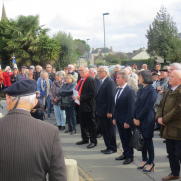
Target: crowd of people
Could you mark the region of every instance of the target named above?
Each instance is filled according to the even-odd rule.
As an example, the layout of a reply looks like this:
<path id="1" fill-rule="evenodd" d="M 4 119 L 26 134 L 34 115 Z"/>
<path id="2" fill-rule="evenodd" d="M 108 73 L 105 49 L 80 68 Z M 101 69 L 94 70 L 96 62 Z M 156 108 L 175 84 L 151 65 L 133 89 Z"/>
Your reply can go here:
<path id="1" fill-rule="evenodd" d="M 12 74 L 9 66 L 6 67 L 3 77 L 4 87 L 8 87 L 18 81 L 33 79 L 36 81 L 36 106 L 31 109 L 31 115 L 36 118 L 44 120 L 44 111 L 47 111 L 47 118 L 51 119 L 50 115 L 53 107 L 58 127 L 60 131 L 65 130 L 65 133 L 76 134 L 76 125 L 79 121 L 81 130 L 81 141 L 76 142 L 77 145 L 88 144 L 87 149 L 94 148 L 98 143 L 98 138 L 103 137 L 106 148 L 100 151 L 104 154 L 111 154 L 117 152 L 116 137 L 116 124 L 122 144 L 123 153 L 120 157 L 114 158 L 117 160 L 124 160 L 123 165 L 130 164 L 134 158 L 134 151 L 130 144 L 132 133 L 135 127 L 139 127 L 142 133 L 145 143 L 145 148 L 142 152 L 142 162 L 137 169 L 143 169 L 143 172 L 150 172 L 155 169 L 154 157 L 155 158 L 153 141 L 154 131 L 160 130 L 160 136 L 165 140 L 171 172 L 168 176 L 162 178 L 162 180 L 169 180 L 179 178 L 180 171 L 181 151 L 181 124 L 180 120 L 181 116 L 181 64 L 175 62 L 169 66 L 164 66 L 161 70 L 161 65 L 157 62 L 155 69 L 149 70 L 147 65 L 143 64 L 141 70 L 135 70 L 138 68 L 134 63 L 134 67 L 126 66 L 122 71 L 120 65 L 116 65 L 113 73 L 109 75 L 109 69 L 105 66 L 96 67 L 88 69 L 88 66 L 81 65 L 77 71 L 76 64 L 71 64 L 63 70 L 57 71 L 48 63 L 45 69 L 38 65 L 36 67 L 30 66 L 28 70 L 26 66 L 21 66 L 21 73 L 18 73 L 17 67 L 14 68 Z M 74 90 L 78 91 L 78 96 L 74 95 Z M 67 121 L 67 130 L 64 129 Z"/>

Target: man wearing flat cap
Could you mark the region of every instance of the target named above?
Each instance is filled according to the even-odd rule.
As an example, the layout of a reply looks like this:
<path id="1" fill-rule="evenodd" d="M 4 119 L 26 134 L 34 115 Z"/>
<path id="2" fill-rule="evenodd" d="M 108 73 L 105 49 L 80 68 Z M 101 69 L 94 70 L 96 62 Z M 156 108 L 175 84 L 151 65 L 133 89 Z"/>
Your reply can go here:
<path id="1" fill-rule="evenodd" d="M 161 69 L 160 72 L 160 77 L 161 77 L 160 81 L 157 81 L 156 86 L 157 93 L 157 97 L 156 101 L 154 105 L 154 109 L 156 113 L 158 108 L 158 107 L 160 103 L 160 102 L 162 99 L 166 90 L 168 87 L 169 78 L 168 77 L 168 70 L 166 69 Z M 161 125 L 156 122 L 156 126 L 155 130 L 159 130 L 161 126 Z"/>
<path id="2" fill-rule="evenodd" d="M 26 74 L 26 69 L 27 67 L 26 66 L 22 66 L 21 69 L 21 73 L 18 74 L 16 80 L 17 81 L 24 80 L 28 80 L 29 79 L 28 74 L 27 72 Z"/>
<path id="3" fill-rule="evenodd" d="M 25 80 L 16 82 L 3 91 L 6 93 L 7 104 L 7 108 L 8 114 L 2 118 L 0 118 L 0 173 L 0 181 L 45 181 L 47 172 L 49 175 L 49 181 L 67 181 L 66 174 L 65 164 L 60 141 L 58 128 L 54 126 L 31 117 L 30 112 L 31 108 L 33 108 L 35 104 L 36 90 L 36 82 L 33 80 Z"/>

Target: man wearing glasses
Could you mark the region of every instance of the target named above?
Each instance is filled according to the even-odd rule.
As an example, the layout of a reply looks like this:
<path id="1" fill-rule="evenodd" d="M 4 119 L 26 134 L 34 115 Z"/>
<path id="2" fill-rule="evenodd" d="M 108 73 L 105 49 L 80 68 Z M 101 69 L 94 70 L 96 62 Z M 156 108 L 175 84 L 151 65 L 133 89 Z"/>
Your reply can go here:
<path id="1" fill-rule="evenodd" d="M 53 82 L 55 79 L 55 73 L 52 72 L 52 66 L 49 64 L 46 65 L 46 70 L 49 76 L 49 79 Z"/>
<path id="2" fill-rule="evenodd" d="M 72 75 L 74 78 L 74 82 L 77 83 L 78 75 L 78 73 L 74 71 L 75 69 L 74 65 L 70 64 L 68 66 L 68 74 L 72 74 Z"/>

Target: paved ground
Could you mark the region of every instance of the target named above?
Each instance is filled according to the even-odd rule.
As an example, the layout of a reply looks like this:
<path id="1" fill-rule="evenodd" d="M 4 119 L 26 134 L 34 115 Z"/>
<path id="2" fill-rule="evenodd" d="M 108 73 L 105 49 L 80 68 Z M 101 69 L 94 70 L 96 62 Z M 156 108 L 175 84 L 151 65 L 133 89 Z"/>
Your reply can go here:
<path id="1" fill-rule="evenodd" d="M 60 137 L 65 157 L 77 160 L 79 168 L 79 173 L 84 179 L 80 180 L 99 181 L 121 181 L 119 180 L 128 181 L 161 181 L 161 177 L 168 175 L 170 172 L 168 161 L 166 157 L 166 152 L 165 145 L 162 139 L 159 138 L 159 131 L 155 132 L 154 142 L 155 152 L 155 159 L 156 171 L 145 175 L 142 171 L 136 169 L 141 162 L 141 153 L 136 151 L 135 150 L 135 155 L 134 162 L 125 166 L 121 163 L 124 161 L 115 161 L 115 157 L 119 156 L 121 153 L 120 151 L 117 153 L 109 155 L 100 154 L 100 150 L 105 148 L 104 143 L 102 138 L 98 138 L 98 144 L 95 148 L 91 149 L 86 148 L 87 145 L 83 145 L 79 146 L 74 143 L 81 140 L 80 131 L 80 125 L 77 125 L 77 133 L 73 136 L 60 131 Z M 54 125 L 56 122 L 53 114 L 51 115 L 52 119 L 50 120 L 44 120 Z M 0 112 L 4 115 L 6 114 L 6 106 L 4 106 L 4 110 L 0 108 Z M 4 100 L 0 102 L 2 105 L 6 104 Z M 117 140 L 119 143 L 119 136 L 117 133 Z"/>

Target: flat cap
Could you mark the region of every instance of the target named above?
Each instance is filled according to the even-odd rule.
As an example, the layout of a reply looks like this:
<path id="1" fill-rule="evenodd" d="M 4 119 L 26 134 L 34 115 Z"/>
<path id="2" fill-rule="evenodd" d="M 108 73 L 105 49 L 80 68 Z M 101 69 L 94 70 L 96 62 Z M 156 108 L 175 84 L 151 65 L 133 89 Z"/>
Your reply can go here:
<path id="1" fill-rule="evenodd" d="M 168 72 L 168 69 L 160 69 L 160 71 Z"/>
<path id="2" fill-rule="evenodd" d="M 5 94 L 9 94 L 7 95 L 12 96 L 14 97 L 19 96 L 21 97 L 30 95 L 35 94 L 36 94 L 37 85 L 35 80 L 20 80 L 22 81 L 18 81 L 14 83 L 10 86 L 4 90 Z"/>
<path id="3" fill-rule="evenodd" d="M 25 66 L 20 67 L 23 68 L 27 69 L 27 67 Z"/>
<path id="4" fill-rule="evenodd" d="M 152 69 L 151 72 L 157 72 L 158 74 L 158 70 L 154 69 Z"/>

